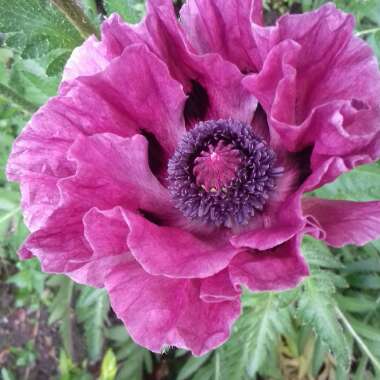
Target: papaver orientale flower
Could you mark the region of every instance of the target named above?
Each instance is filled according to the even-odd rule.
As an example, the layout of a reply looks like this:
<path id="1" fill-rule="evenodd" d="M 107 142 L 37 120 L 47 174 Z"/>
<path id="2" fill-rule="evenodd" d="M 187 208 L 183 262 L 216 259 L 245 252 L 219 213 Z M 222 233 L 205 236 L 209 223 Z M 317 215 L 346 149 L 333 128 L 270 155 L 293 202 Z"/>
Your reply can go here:
<path id="1" fill-rule="evenodd" d="M 107 289 L 113 308 L 137 343 L 157 352 L 166 344 L 188 349 L 199 356 L 225 342 L 241 311 L 240 296 L 242 285 L 252 291 L 284 290 L 296 286 L 309 272 L 300 250 L 303 234 L 309 234 L 335 247 L 351 243 L 361 245 L 380 235 L 380 202 L 333 201 L 304 196 L 358 165 L 372 162 L 380 157 L 380 77 L 377 63 L 369 47 L 353 34 L 354 18 L 328 4 L 310 13 L 282 16 L 274 26 L 264 27 L 260 0 L 188 0 L 177 17 L 170 0 L 149 0 L 145 19 L 136 26 L 126 25 L 116 13 L 102 24 L 100 42 L 92 36 L 74 51 L 65 68 L 58 95 L 47 102 L 33 117 L 15 143 L 7 167 L 9 180 L 20 182 L 25 223 L 31 232 L 20 252 L 22 258 L 38 257 L 45 272 L 66 274 L 77 282 Z"/>

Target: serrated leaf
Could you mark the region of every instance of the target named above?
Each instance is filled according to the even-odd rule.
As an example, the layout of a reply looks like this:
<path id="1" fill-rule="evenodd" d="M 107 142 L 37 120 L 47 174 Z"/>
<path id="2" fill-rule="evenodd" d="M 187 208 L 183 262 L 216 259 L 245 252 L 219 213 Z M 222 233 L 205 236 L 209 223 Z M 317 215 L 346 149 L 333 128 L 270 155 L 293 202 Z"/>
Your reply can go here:
<path id="1" fill-rule="evenodd" d="M 246 309 L 234 327 L 233 334 L 229 341 L 218 350 L 221 355 L 221 363 L 223 363 L 223 369 L 221 376 L 223 380 L 240 380 L 245 378 L 247 373 L 251 377 L 257 374 L 268 358 L 270 353 L 275 350 L 280 336 L 291 329 L 290 324 L 290 314 L 288 308 L 280 308 L 275 294 L 271 293 L 263 293 L 249 296 L 253 301 L 252 303 L 250 299 L 249 305 L 255 305 Z"/>
<path id="2" fill-rule="evenodd" d="M 302 243 L 302 251 L 308 263 L 311 267 L 318 268 L 340 269 L 344 267 L 344 265 L 334 257 L 328 247 L 324 243 L 313 238 L 309 236 L 305 236 Z"/>
<path id="3" fill-rule="evenodd" d="M 109 304 L 106 292 L 102 289 L 94 289 L 86 287 L 81 289 L 81 294 L 76 306 L 78 320 L 83 324 L 85 335 L 87 349 L 89 357 L 92 362 L 95 362 L 101 358 L 104 341 L 104 327 L 109 309 Z"/>
<path id="4" fill-rule="evenodd" d="M 105 8 L 108 14 L 115 13 L 113 12 L 120 14 L 126 22 L 132 23 L 136 23 L 141 20 L 145 10 L 144 0 L 105 0 L 104 3 Z"/>
<path id="5" fill-rule="evenodd" d="M 347 281 L 349 282 L 351 286 L 362 289 L 371 289 L 375 290 L 380 289 L 380 277 L 379 275 L 371 274 L 359 275 L 355 274 L 357 275 L 350 275 L 347 277 Z"/>
<path id="6" fill-rule="evenodd" d="M 37 61 L 30 59 L 26 59 L 22 60 L 18 59 L 12 67 L 12 72 L 10 80 L 10 86 L 28 100 L 39 106 L 48 100 L 52 96 L 56 94 L 60 79 L 58 77 L 48 76 L 46 73 L 44 68 Z"/>
<path id="7" fill-rule="evenodd" d="M 313 194 L 321 198 L 357 201 L 365 201 L 378 200 L 380 195 L 380 167 L 375 164 L 371 165 L 366 165 L 355 169 L 342 175 L 332 183 L 328 184 L 313 192 Z"/>
<path id="8" fill-rule="evenodd" d="M 115 354 L 113 353 L 112 349 L 108 349 L 102 361 L 101 368 L 100 380 L 114 380 L 116 375 L 117 370 L 117 366 Z"/>
<path id="9" fill-rule="evenodd" d="M 47 0 L 20 0 L 14 1 L 0 0 L 0 31 L 7 34 L 6 44 L 15 48 L 22 52 L 24 57 L 31 58 L 35 58 L 52 50 L 58 48 L 65 48 L 71 50 L 82 42 L 82 38 L 78 32 L 52 4 Z"/>
<path id="10" fill-rule="evenodd" d="M 55 297 L 54 301 L 50 307 L 50 314 L 49 318 L 48 323 L 51 324 L 63 318 L 65 314 L 69 313 L 71 300 L 73 289 L 73 282 L 68 278 L 64 276 L 59 276 L 59 288 L 58 292 Z"/>
<path id="11" fill-rule="evenodd" d="M 60 75 L 63 70 L 64 66 L 66 63 L 71 54 L 71 50 L 61 49 L 57 49 L 53 51 L 54 53 L 54 57 L 50 56 L 50 59 L 48 64 L 46 68 L 46 73 L 48 77 Z"/>
<path id="12" fill-rule="evenodd" d="M 325 281 L 318 281 L 318 279 L 312 276 L 305 281 L 303 286 L 304 290 L 298 302 L 297 315 L 303 323 L 307 324 L 312 327 L 317 335 L 321 340 L 326 345 L 336 358 L 337 364 L 346 370 L 348 370 L 350 363 L 350 351 L 343 330 L 338 321 L 335 311 L 335 302 L 331 286 L 326 286 Z"/>
<path id="13" fill-rule="evenodd" d="M 192 375 L 209 359 L 210 355 L 211 354 L 207 354 L 201 357 L 190 357 L 186 362 L 184 366 L 182 367 L 177 376 L 177 380 L 185 380 L 187 379 Z"/>
<path id="14" fill-rule="evenodd" d="M 120 369 L 117 374 L 117 380 L 122 380 L 126 379 L 135 380 L 143 380 L 144 370 L 151 374 L 153 367 L 152 358 L 150 352 L 134 343 L 129 337 L 128 340 L 123 342 L 116 342 L 115 354 L 120 365 Z"/>
<path id="15" fill-rule="evenodd" d="M 344 269 L 344 272 L 349 273 L 363 273 L 380 272 L 380 261 L 378 257 L 374 257 L 372 258 L 364 259 L 357 261 L 349 263 L 347 263 Z"/>
<path id="16" fill-rule="evenodd" d="M 348 295 L 343 295 L 337 294 L 335 297 L 340 307 L 346 311 L 361 314 L 365 314 L 374 310 L 380 306 L 377 304 L 375 299 L 369 297 L 364 294 L 358 293 L 354 293 L 352 296 Z"/>
<path id="17" fill-rule="evenodd" d="M 380 331 L 376 328 L 351 316 L 347 316 L 347 319 L 356 332 L 363 337 L 369 340 L 374 341 L 380 343 Z"/>

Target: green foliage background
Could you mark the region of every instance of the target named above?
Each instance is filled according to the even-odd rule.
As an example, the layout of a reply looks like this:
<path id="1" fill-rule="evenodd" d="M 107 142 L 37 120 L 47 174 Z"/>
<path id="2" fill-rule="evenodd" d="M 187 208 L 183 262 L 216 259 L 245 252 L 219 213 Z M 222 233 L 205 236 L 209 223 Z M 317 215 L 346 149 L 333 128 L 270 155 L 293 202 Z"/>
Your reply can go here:
<path id="1" fill-rule="evenodd" d="M 18 187 L 5 181 L 4 169 L 12 142 L 35 110 L 56 92 L 63 67 L 72 50 L 81 43 L 88 30 L 97 30 L 102 19 L 107 14 L 117 11 L 129 22 L 135 23 L 143 16 L 145 6 L 142 0 L 81 0 L 75 11 L 82 11 L 80 27 L 67 6 L 70 2 L 61 0 L 0 0 L 0 273 L 0 299 L 11 297 L 5 308 L 0 301 L 0 316 L 10 315 L 16 310 L 24 310 L 30 323 L 37 327 L 43 323 L 58 329 L 53 372 L 47 378 L 66 380 L 89 379 L 112 380 L 173 379 L 181 380 L 300 379 L 380 379 L 380 241 L 375 241 L 362 248 L 350 246 L 338 250 L 329 248 L 312 238 L 304 238 L 303 251 L 312 269 L 312 275 L 295 290 L 279 293 L 244 294 L 244 313 L 234 327 L 231 339 L 220 348 L 200 358 L 191 357 L 186 351 L 170 349 L 161 355 L 156 355 L 134 344 L 113 314 L 104 291 L 77 285 L 62 276 L 49 276 L 42 273 L 36 260 L 20 262 L 15 253 L 27 233 L 20 214 Z M 319 196 L 332 199 L 367 200 L 380 199 L 380 163 L 359 168 L 316 192 Z M 0 328 L 0 379 L 7 380 L 41 378 L 34 375 L 43 360 L 38 349 L 38 335 L 19 347 L 2 341 Z M 357 34 L 366 39 L 380 58 L 380 0 L 338 0 L 337 6 L 354 14 L 357 20 Z M 324 1 L 267 0 L 265 7 L 268 15 L 277 15 L 297 9 L 306 11 L 320 6 Z"/>

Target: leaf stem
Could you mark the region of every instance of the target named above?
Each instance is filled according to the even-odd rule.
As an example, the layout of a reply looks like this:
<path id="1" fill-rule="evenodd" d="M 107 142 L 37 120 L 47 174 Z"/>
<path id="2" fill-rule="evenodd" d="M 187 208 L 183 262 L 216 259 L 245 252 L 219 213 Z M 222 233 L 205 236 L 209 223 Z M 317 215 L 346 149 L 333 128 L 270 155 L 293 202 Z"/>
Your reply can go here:
<path id="1" fill-rule="evenodd" d="M 356 33 L 356 36 L 361 36 L 369 34 L 373 34 L 379 32 L 380 32 L 380 27 L 375 27 L 377 28 L 373 28 L 365 30 L 360 31 Z"/>
<path id="2" fill-rule="evenodd" d="M 220 380 L 220 355 L 218 351 L 216 351 L 215 354 L 215 366 L 214 371 L 215 369 L 214 376 L 214 380 Z"/>
<path id="3" fill-rule="evenodd" d="M 336 311 L 339 318 L 343 323 L 349 332 L 353 337 L 356 341 L 360 348 L 367 356 L 372 362 L 375 367 L 379 370 L 380 370 L 380 363 L 378 360 L 372 353 L 365 343 L 361 338 L 356 332 L 348 320 L 343 313 L 339 308 L 340 307 L 336 307 Z"/>
<path id="4" fill-rule="evenodd" d="M 91 23 L 79 5 L 73 0 L 51 0 L 54 5 L 58 8 L 72 25 L 77 29 L 81 36 L 85 39 L 91 35 L 95 35 L 99 38 L 99 34 L 97 30 Z"/>
<path id="5" fill-rule="evenodd" d="M 2 98 L 6 101 L 10 102 L 17 107 L 26 114 L 29 115 L 35 112 L 37 108 L 37 106 L 27 100 L 5 85 L 1 83 L 0 84 L 0 98 Z"/>
<path id="6" fill-rule="evenodd" d="M 18 207 L 10 211 L 4 215 L 0 218 L 0 224 L 4 223 L 6 221 L 11 218 L 15 215 L 20 211 L 20 207 Z"/>

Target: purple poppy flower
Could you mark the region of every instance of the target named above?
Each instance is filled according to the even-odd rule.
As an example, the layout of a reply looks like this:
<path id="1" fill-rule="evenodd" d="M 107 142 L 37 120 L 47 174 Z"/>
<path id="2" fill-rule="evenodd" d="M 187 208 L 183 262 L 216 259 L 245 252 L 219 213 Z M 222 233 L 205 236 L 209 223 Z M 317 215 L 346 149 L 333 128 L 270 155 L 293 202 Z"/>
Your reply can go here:
<path id="1" fill-rule="evenodd" d="M 66 66 L 58 95 L 46 103 L 33 117 L 15 143 L 8 164 L 8 179 L 20 182 L 25 221 L 31 233 L 19 252 L 23 258 L 38 257 L 44 271 L 65 274 L 78 282 L 107 289 L 114 309 L 136 342 L 156 352 L 166 344 L 189 349 L 198 356 L 220 345 L 228 338 L 232 323 L 239 317 L 241 285 L 253 291 L 283 290 L 296 286 L 309 272 L 299 249 L 303 234 L 310 234 L 336 247 L 351 243 L 361 245 L 380 235 L 380 202 L 347 202 L 304 197 L 304 193 L 312 191 L 358 165 L 372 162 L 380 157 L 380 76 L 377 63 L 369 47 L 353 35 L 354 19 L 329 4 L 311 13 L 281 16 L 275 26 L 265 27 L 262 21 L 262 3 L 258 0 L 188 0 L 177 19 L 170 0 L 149 0 L 146 18 L 136 26 L 125 24 L 117 14 L 103 22 L 101 42 L 92 36 L 74 51 Z"/>

